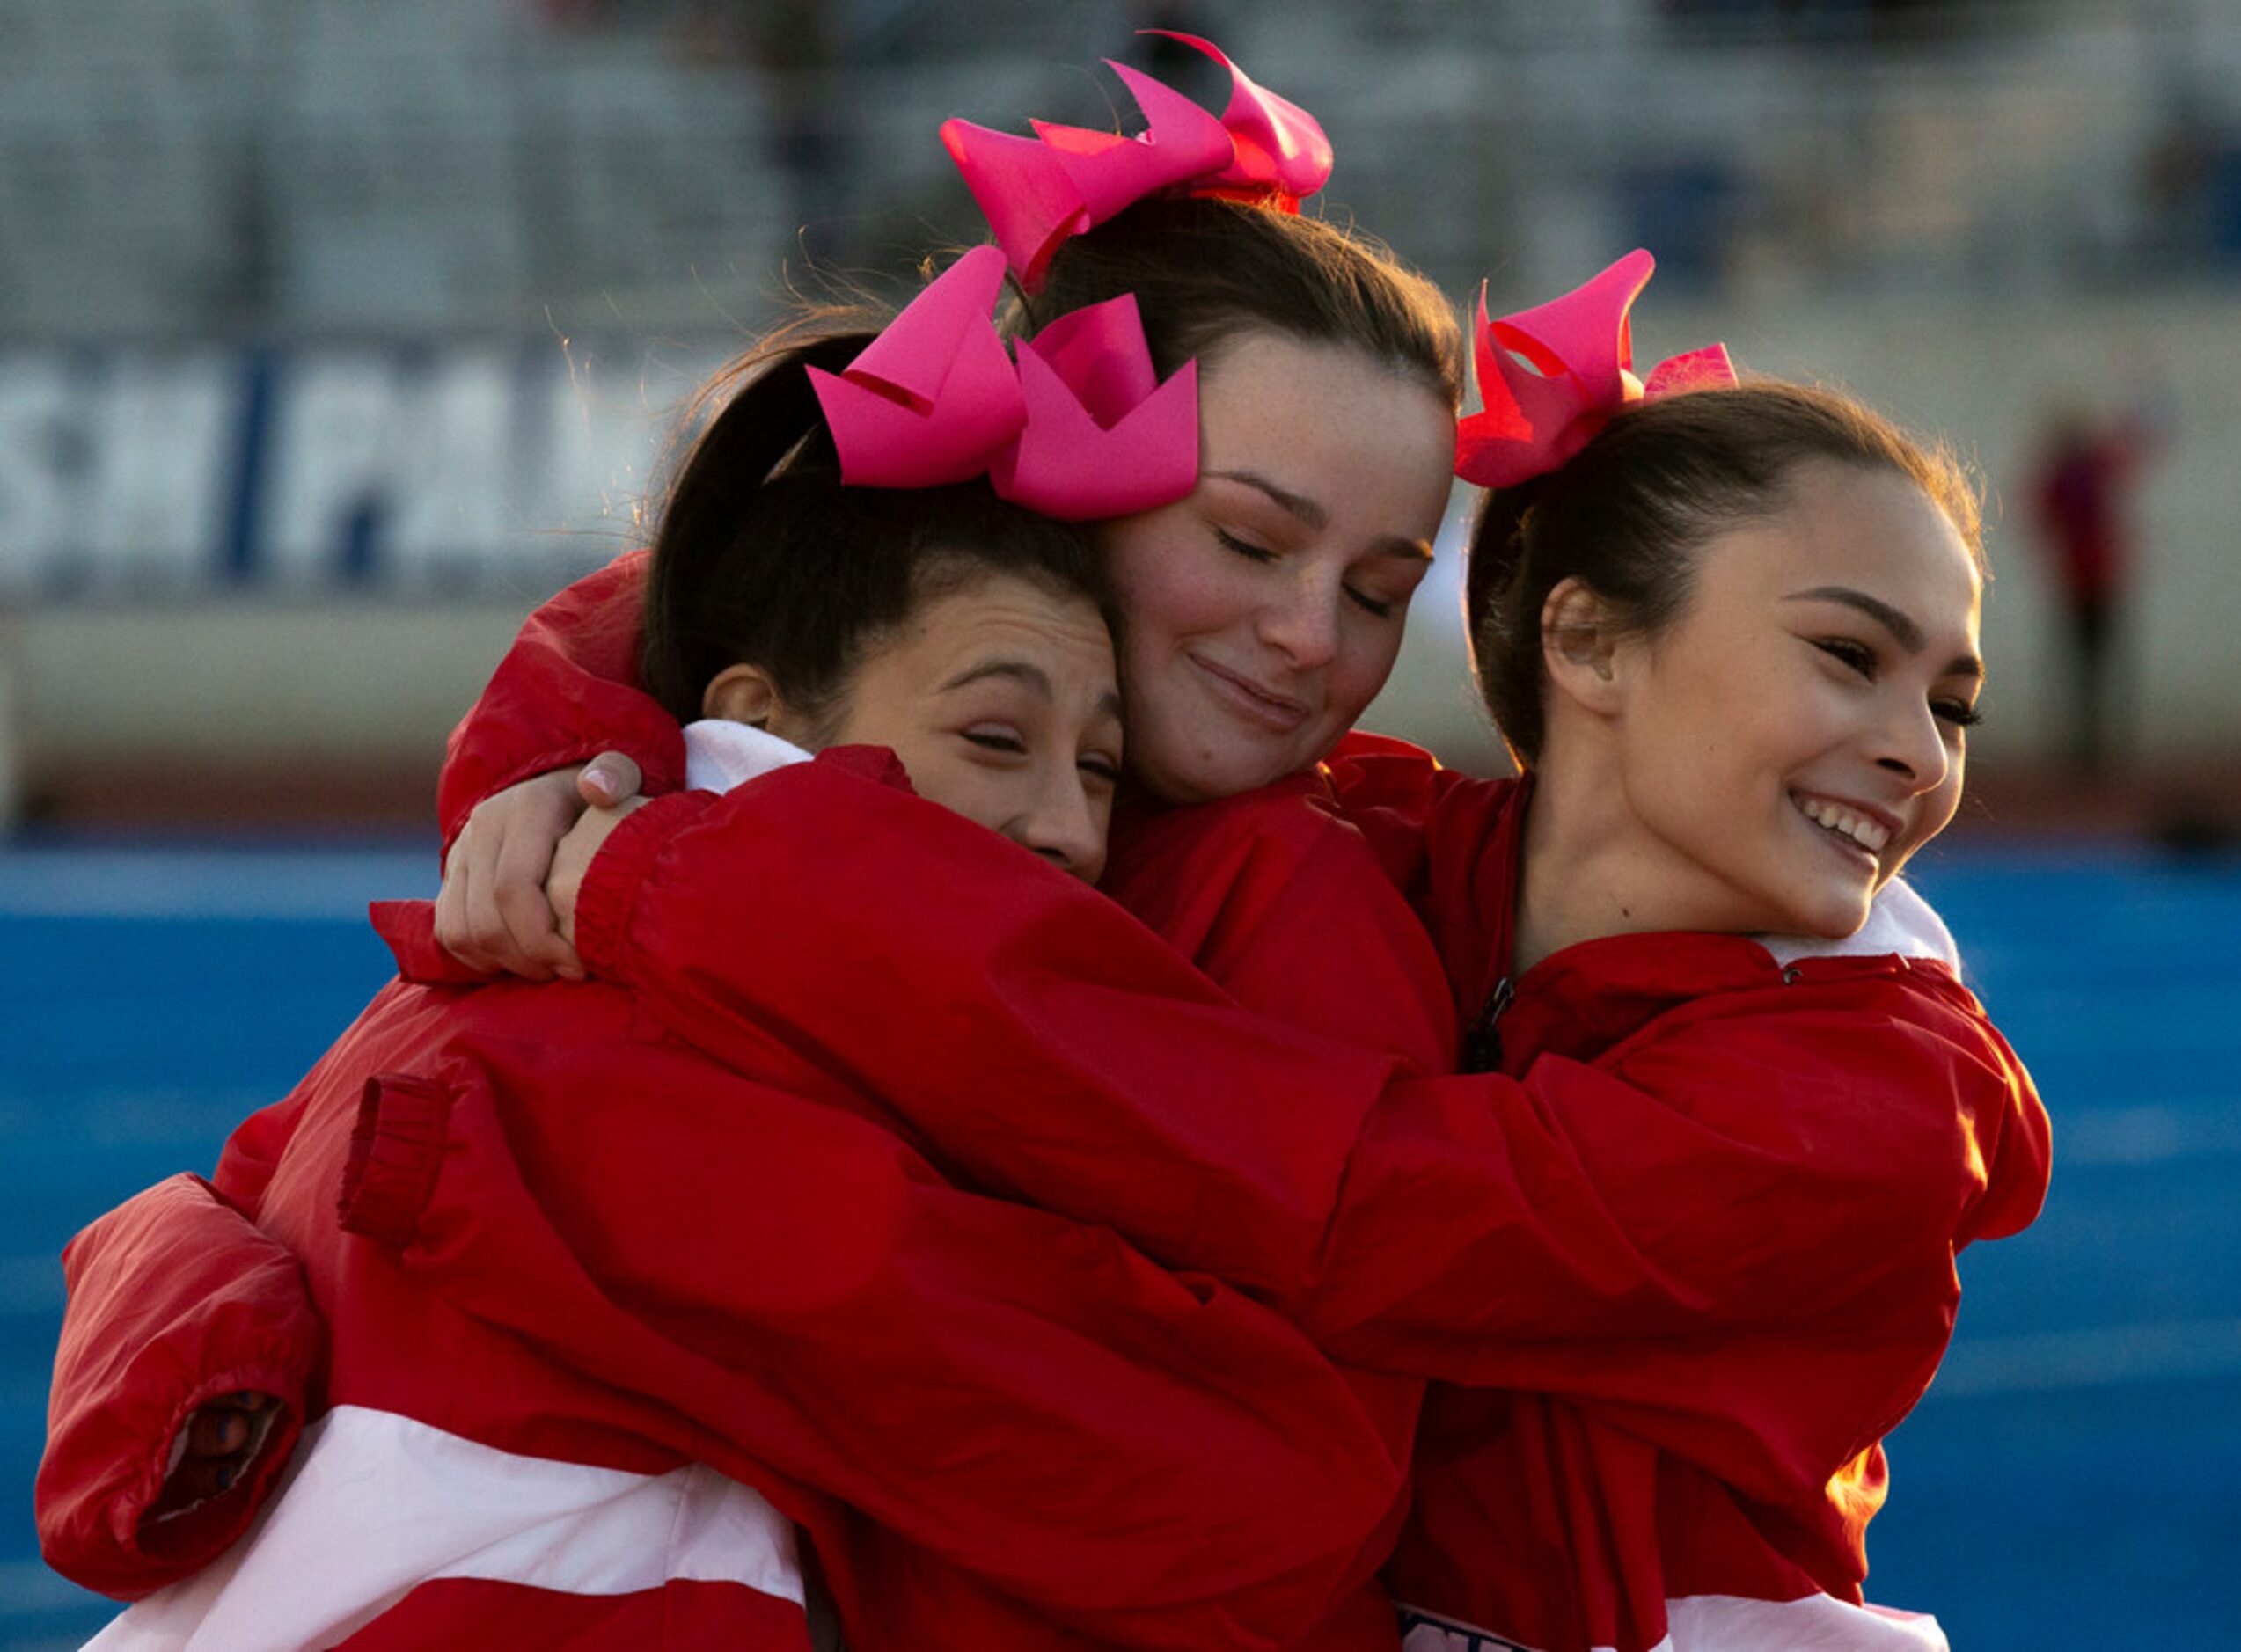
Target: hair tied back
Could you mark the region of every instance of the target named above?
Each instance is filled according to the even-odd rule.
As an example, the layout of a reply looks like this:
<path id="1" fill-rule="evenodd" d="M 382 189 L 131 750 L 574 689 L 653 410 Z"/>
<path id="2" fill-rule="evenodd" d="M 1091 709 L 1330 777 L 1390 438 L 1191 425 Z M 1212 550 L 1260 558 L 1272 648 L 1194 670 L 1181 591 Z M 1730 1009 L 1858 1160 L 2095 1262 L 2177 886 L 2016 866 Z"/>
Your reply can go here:
<path id="1" fill-rule="evenodd" d="M 1508 487 L 1556 470 L 1584 448 L 1620 409 L 1631 403 L 1700 389 L 1732 387 L 1739 382 L 1724 345 L 1715 344 L 1667 359 L 1653 369 L 1646 383 L 1633 373 L 1629 311 L 1656 267 L 1651 252 L 1637 248 L 1571 292 L 1541 305 L 1490 321 L 1482 284 L 1474 331 L 1476 367 L 1483 410 L 1463 419 L 1458 428 L 1456 475 L 1483 486 Z"/>

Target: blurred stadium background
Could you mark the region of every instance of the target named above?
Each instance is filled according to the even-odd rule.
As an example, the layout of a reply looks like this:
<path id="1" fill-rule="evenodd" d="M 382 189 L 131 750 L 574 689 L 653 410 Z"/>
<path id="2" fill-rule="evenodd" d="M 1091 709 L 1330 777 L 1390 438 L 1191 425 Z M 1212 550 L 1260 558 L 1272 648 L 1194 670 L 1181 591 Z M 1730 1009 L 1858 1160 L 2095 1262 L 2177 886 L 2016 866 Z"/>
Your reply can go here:
<path id="1" fill-rule="evenodd" d="M 2219 1539 L 2241 1531 L 2240 979 L 2224 925 L 2241 917 L 2241 8 L 2229 0 L 0 0 L 0 977 L 12 1034 L 0 1045 L 0 1468 L 19 1499 L 0 1533 L 0 1648 L 71 1644 L 102 1612 L 37 1565 L 26 1508 L 67 1233 L 156 1174 L 208 1165 L 229 1121 L 291 1082 L 382 974 L 356 904 L 431 881 L 433 775 L 443 736 L 534 602 L 637 539 L 633 515 L 684 396 L 821 271 L 881 287 L 978 225 L 934 134 L 941 118 L 1110 122 L 1120 97 L 1097 58 L 1146 60 L 1146 24 L 1205 32 L 1327 124 L 1340 159 L 1323 210 L 1359 219 L 1463 299 L 1484 279 L 1496 312 L 1564 289 L 1637 244 L 1661 260 L 1636 339 L 1641 361 L 1723 337 L 1746 366 L 1839 382 L 1974 455 L 1992 502 L 1991 684 L 1963 820 L 1923 870 L 2054 1108 L 2065 1153 L 2041 1227 L 1972 1261 L 1970 1307 L 1944 1383 L 1899 1438 L 1895 1504 L 1878 1526 L 1878 1595 L 1938 1611 L 1962 1647 L 2237 1644 Z M 2130 426 L 2151 450 L 2123 504 L 2139 554 L 2121 623 L 2115 752 L 2090 771 L 2070 760 L 2058 590 L 2033 525 L 2046 432 L 2081 418 Z M 1466 767 L 1500 761 L 1465 684 L 1450 554 L 1371 726 L 1422 740 Z"/>

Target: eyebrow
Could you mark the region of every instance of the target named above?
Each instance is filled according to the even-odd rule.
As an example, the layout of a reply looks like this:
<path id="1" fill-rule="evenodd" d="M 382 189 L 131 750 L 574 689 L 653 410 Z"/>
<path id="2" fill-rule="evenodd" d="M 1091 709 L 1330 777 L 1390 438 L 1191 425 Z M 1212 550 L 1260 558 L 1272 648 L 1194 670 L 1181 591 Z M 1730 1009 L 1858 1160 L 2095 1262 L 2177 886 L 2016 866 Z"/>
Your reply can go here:
<path id="1" fill-rule="evenodd" d="M 1029 662 L 1001 656 L 981 660 L 937 686 L 935 693 L 948 693 L 988 678 L 1007 678 L 1019 682 L 1045 700 L 1056 700 L 1056 690 L 1050 676 L 1039 667 Z M 1096 715 L 1108 715 L 1117 721 L 1123 717 L 1123 703 L 1117 688 L 1101 696 L 1094 709 Z"/>
<path id="2" fill-rule="evenodd" d="M 1927 641 L 1922 628 L 1908 614 L 1885 601 L 1856 588 L 1838 586 L 1824 586 L 1793 593 L 1783 600 L 1791 602 L 1812 601 L 1831 602 L 1854 609 L 1879 623 L 1908 653 L 1919 654 Z M 1945 674 L 1981 677 L 1984 675 L 1982 662 L 1972 654 L 1957 655 L 1945 668 Z"/>
<path id="3" fill-rule="evenodd" d="M 1243 485 L 1259 492 L 1309 529 L 1319 531 L 1329 526 L 1329 513 L 1315 501 L 1286 489 L 1258 473 L 1241 469 L 1205 471 L 1205 476 Z M 1373 544 L 1380 552 L 1425 561 L 1432 560 L 1432 549 L 1427 542 L 1397 535 L 1380 536 Z"/>

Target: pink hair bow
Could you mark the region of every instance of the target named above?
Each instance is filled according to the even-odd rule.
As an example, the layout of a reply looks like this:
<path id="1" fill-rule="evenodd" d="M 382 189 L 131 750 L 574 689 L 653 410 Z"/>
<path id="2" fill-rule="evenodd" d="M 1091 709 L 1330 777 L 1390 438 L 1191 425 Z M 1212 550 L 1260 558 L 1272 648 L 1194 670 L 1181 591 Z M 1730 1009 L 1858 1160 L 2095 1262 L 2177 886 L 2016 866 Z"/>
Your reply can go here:
<path id="1" fill-rule="evenodd" d="M 941 486 L 987 473 L 998 495 L 1061 521 L 1099 520 L 1169 503 L 1194 487 L 1198 463 L 1195 362 L 1160 384 L 1131 296 L 1063 316 L 1021 347 L 1016 365 L 989 318 L 1006 273 L 1002 252 L 985 245 L 969 252 L 932 283 L 839 374 L 808 369 L 849 486 L 905 488 Z"/>
<path id="2" fill-rule="evenodd" d="M 1493 487 L 1509 486 L 1556 469 L 1585 447 L 1620 408 L 1632 402 L 1695 390 L 1733 386 L 1738 382 L 1725 346 L 1716 344 L 1670 358 L 1654 368 L 1645 382 L 1633 373 L 1629 311 L 1656 267 L 1650 252 L 1637 248 L 1573 291 L 1542 305 L 1489 321 L 1483 285 L 1475 328 L 1476 372 L 1483 410 L 1460 421 L 1455 472 L 1465 480 Z"/>
<path id="3" fill-rule="evenodd" d="M 1108 59 L 1108 64 L 1134 95 L 1147 124 L 1137 137 L 1031 121 L 1036 138 L 1016 137 L 954 119 L 943 124 L 941 135 L 1023 287 L 1035 291 L 1053 253 L 1066 239 L 1104 222 L 1139 201 L 1161 194 L 1213 194 L 1297 211 L 1299 200 L 1320 188 L 1332 170 L 1334 151 L 1318 123 L 1301 108 L 1254 84 L 1219 48 L 1196 36 L 1155 30 L 1205 53 L 1230 72 L 1234 90 L 1220 119 L 1157 80 Z"/>

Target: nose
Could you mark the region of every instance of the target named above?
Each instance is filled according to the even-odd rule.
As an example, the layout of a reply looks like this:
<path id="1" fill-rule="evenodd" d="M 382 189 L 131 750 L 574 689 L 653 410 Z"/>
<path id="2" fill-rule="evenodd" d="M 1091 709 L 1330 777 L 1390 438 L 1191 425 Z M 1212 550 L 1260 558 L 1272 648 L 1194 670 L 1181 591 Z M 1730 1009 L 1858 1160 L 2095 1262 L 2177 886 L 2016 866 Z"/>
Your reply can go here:
<path id="1" fill-rule="evenodd" d="M 1910 796 L 1930 793 L 1944 784 L 1955 759 L 1937 715 L 1926 703 L 1910 697 L 1895 704 L 1881 731 L 1878 765 L 1907 779 Z"/>
<path id="2" fill-rule="evenodd" d="M 1261 613 L 1256 629 L 1260 640 L 1285 655 L 1296 669 L 1315 669 L 1330 662 L 1338 649 L 1339 605 L 1344 595 L 1336 584 L 1302 576 L 1292 581 L 1280 595 L 1274 595 Z"/>
<path id="3" fill-rule="evenodd" d="M 1014 822 L 1014 839 L 1071 875 L 1094 884 L 1102 873 L 1106 855 L 1109 808 L 1102 800 L 1092 797 L 1079 769 L 1069 764 L 1055 772 L 1038 791 L 1031 808 Z"/>

